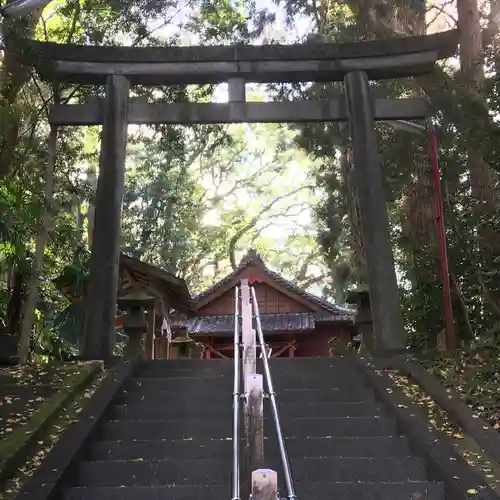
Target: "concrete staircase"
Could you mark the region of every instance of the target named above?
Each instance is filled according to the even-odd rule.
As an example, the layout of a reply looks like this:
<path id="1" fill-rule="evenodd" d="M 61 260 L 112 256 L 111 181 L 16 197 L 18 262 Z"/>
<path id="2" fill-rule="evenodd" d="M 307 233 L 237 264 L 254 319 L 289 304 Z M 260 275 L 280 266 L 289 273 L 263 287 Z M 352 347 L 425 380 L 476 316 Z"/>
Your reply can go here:
<path id="1" fill-rule="evenodd" d="M 179 361 L 143 363 L 134 378 L 127 381 L 123 390 L 109 409 L 108 418 L 85 451 L 74 475 L 74 485 L 63 492 L 64 500 L 230 500 L 232 445 L 232 393 L 233 371 L 232 361 L 179 360 Z M 364 385 L 352 362 L 344 358 L 272 359 L 271 368 L 297 493 L 300 500 L 445 500 L 442 484 L 427 482 L 424 462 L 411 456 L 406 439 L 397 435 L 394 424 Z M 270 409 L 266 405 L 266 465 L 278 471 L 281 481 L 283 477 Z M 283 486 L 280 495 L 287 495 Z"/>

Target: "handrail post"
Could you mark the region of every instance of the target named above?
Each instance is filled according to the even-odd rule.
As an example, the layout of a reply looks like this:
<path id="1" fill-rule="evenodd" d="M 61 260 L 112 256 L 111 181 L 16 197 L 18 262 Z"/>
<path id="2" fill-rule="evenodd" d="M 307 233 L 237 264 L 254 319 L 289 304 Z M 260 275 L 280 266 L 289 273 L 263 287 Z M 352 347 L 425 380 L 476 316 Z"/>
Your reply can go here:
<path id="1" fill-rule="evenodd" d="M 249 284 L 247 279 L 241 279 L 241 306 L 242 328 L 243 356 L 243 376 L 244 392 L 248 393 L 247 383 L 248 377 L 256 372 L 256 333 L 252 326 L 252 307 Z"/>
<path id="2" fill-rule="evenodd" d="M 252 471 L 252 489 L 251 487 L 252 500 L 278 500 L 277 472 L 269 469 L 260 469 Z"/>
<path id="3" fill-rule="evenodd" d="M 240 413 L 239 409 L 240 395 L 240 353 L 239 318 L 239 289 L 236 285 L 235 290 L 234 335 L 234 374 L 233 397 L 233 473 L 232 496 L 232 500 L 240 500 L 240 484 L 239 461 L 239 423 Z"/>
<path id="4" fill-rule="evenodd" d="M 245 431 L 245 474 L 243 483 L 244 487 L 243 494 L 245 499 L 249 496 L 252 488 L 251 479 L 253 472 L 257 469 L 261 469 L 264 465 L 264 430 L 263 407 L 263 376 L 255 373 L 248 376 L 246 384 L 247 389 L 245 403 L 244 419 Z"/>
<path id="5" fill-rule="evenodd" d="M 262 357 L 265 376 L 268 388 L 274 423 L 275 423 L 276 431 L 285 478 L 285 483 L 289 500 L 294 500 L 297 498 L 293 483 L 292 474 L 280 421 L 279 412 L 271 376 L 267 352 L 265 346 L 264 336 L 263 334 L 258 305 L 254 288 L 250 287 L 257 330 L 259 344 L 262 352 Z"/>

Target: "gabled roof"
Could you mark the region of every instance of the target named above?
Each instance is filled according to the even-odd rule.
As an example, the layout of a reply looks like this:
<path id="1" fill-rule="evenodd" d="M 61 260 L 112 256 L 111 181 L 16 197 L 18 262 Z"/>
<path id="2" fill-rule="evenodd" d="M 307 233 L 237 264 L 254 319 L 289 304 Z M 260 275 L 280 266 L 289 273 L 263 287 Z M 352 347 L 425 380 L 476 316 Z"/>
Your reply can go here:
<path id="1" fill-rule="evenodd" d="M 120 262 L 119 260 L 120 273 L 126 271 L 134 282 L 148 286 L 152 285 L 160 292 L 169 297 L 173 306 L 180 310 L 187 311 L 192 311 L 194 308 L 192 299 L 190 293 L 184 280 L 169 273 L 157 267 L 143 262 L 136 258 L 120 253 Z M 62 273 L 56 278 L 53 281 L 56 287 L 66 298 L 72 302 L 82 299 L 85 293 L 89 277 L 89 269 L 71 265 L 65 267 Z"/>
<path id="2" fill-rule="evenodd" d="M 160 268 L 142 261 L 136 258 L 120 253 L 120 269 L 126 269 L 135 281 L 147 285 L 151 285 L 166 294 L 172 301 L 172 305 L 177 308 L 182 310 L 193 310 L 193 305 L 191 295 L 184 280 Z"/>
<path id="3" fill-rule="evenodd" d="M 210 296 L 214 294 L 220 290 L 230 286 L 231 284 L 244 269 L 250 266 L 255 266 L 265 275 L 292 294 L 300 297 L 304 299 L 326 311 L 336 315 L 351 315 L 352 311 L 344 307 L 336 305 L 306 291 L 267 267 L 261 257 L 255 250 L 251 249 L 243 258 L 237 268 L 231 273 L 208 289 L 194 297 L 194 301 L 197 307 L 202 301 L 205 306 Z"/>

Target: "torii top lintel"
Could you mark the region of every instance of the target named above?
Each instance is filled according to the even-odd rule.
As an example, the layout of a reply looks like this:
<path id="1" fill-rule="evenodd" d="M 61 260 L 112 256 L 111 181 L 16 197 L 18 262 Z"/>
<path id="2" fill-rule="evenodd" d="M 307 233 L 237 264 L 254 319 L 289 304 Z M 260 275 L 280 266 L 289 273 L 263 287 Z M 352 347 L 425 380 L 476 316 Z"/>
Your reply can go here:
<path id="1" fill-rule="evenodd" d="M 286 45 L 267 45 L 142 47 L 84 46 L 24 40 L 19 48 L 25 55 L 26 63 L 34 65 L 44 79 L 63 83 L 102 84 L 108 75 L 117 74 L 127 76 L 132 84 L 159 85 L 222 83 L 235 77 L 250 82 L 341 81 L 347 72 L 364 71 L 374 80 L 415 76 L 431 72 L 437 60 L 452 56 L 458 44 L 458 30 L 450 30 L 438 34 L 351 43 L 317 43 Z"/>

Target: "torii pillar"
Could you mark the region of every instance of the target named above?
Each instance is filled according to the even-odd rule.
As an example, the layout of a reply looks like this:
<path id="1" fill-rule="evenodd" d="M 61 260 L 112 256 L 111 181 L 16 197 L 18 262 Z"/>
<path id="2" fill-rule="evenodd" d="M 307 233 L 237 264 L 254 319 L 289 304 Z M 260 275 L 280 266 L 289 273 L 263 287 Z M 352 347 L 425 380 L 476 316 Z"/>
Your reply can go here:
<path id="1" fill-rule="evenodd" d="M 130 83 L 128 79 L 119 75 L 112 75 L 107 77 L 103 128 L 101 136 L 101 145 L 98 182 L 96 196 L 94 225 L 90 267 L 90 279 L 87 293 L 84 338 L 81 354 L 83 358 L 109 360 L 112 355 L 115 331 L 114 322 L 116 313 L 119 271 L 121 216 L 124 187 L 127 134 L 127 120 Z"/>
<path id="2" fill-rule="evenodd" d="M 399 294 L 393 257 L 386 201 L 382 179 L 381 165 L 375 128 L 373 105 L 369 90 L 368 76 L 365 72 L 355 71 L 347 74 L 344 79 L 354 162 L 354 172 L 358 194 L 358 200 L 363 240 L 363 247 L 365 256 L 372 309 L 375 350 L 377 353 L 404 351 L 404 325 L 400 305 Z"/>

